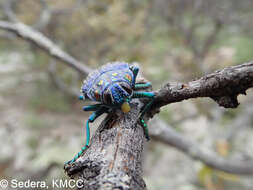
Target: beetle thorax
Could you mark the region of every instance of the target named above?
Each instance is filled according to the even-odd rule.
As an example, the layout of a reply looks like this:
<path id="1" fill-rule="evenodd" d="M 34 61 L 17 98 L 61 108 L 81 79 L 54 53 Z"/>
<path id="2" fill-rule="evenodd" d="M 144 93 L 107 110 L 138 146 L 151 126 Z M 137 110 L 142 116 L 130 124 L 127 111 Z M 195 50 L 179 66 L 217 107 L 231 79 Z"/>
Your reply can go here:
<path id="1" fill-rule="evenodd" d="M 133 91 L 131 87 L 128 83 L 121 81 L 123 82 L 120 82 L 112 83 L 107 89 L 104 94 L 104 99 L 105 103 L 109 104 L 120 105 L 125 102 L 129 100 L 131 98 Z"/>

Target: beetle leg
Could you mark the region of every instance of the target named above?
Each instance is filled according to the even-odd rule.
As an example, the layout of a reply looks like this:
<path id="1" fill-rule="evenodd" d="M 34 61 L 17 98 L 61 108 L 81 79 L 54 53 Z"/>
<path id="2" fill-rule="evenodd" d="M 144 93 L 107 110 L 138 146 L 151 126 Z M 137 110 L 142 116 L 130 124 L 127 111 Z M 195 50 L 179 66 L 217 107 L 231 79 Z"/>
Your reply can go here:
<path id="1" fill-rule="evenodd" d="M 151 84 L 150 82 L 145 82 L 147 83 L 141 83 L 135 84 L 134 88 L 135 90 L 148 88 L 152 85 Z"/>
<path id="2" fill-rule="evenodd" d="M 95 105 L 91 105 L 85 106 L 83 107 L 83 111 L 95 111 L 99 109 L 99 107 L 100 109 L 102 104 L 93 104 Z"/>
<path id="3" fill-rule="evenodd" d="M 154 92 L 133 92 L 133 94 L 132 98 L 154 98 L 155 94 Z"/>
<path id="4" fill-rule="evenodd" d="M 146 123 L 145 123 L 143 118 L 145 114 L 150 108 L 154 101 L 154 96 L 153 96 L 151 101 L 145 106 L 141 113 L 140 119 L 142 127 L 143 127 L 145 136 L 147 140 L 151 140 L 150 139 L 148 131 L 148 127 Z"/>
<path id="5" fill-rule="evenodd" d="M 77 153 L 73 159 L 65 163 L 66 164 L 70 164 L 76 161 L 83 153 L 89 146 L 90 140 L 90 130 L 89 123 L 90 123 L 94 122 L 96 118 L 97 118 L 107 111 L 108 108 L 102 107 L 101 108 L 91 114 L 89 118 L 86 123 L 86 142 L 85 147 L 84 145 L 78 153 Z"/>
<path id="6" fill-rule="evenodd" d="M 147 140 L 148 142 L 150 139 L 149 134 L 148 127 L 144 120 L 145 119 L 142 119 L 140 118 L 142 129 L 143 127 L 145 137 Z"/>
<path id="7" fill-rule="evenodd" d="M 85 100 L 84 96 L 82 95 L 80 95 L 79 98 L 79 100 Z"/>
<path id="8" fill-rule="evenodd" d="M 145 136 L 147 140 L 151 139 L 149 138 L 148 127 L 143 118 L 145 114 L 150 108 L 154 101 L 154 99 L 155 93 L 153 92 L 135 92 L 134 91 L 132 99 L 133 98 L 150 98 L 151 100 L 147 105 L 146 104 L 144 108 L 141 112 L 140 116 L 141 126 L 143 127 L 144 133 Z"/>

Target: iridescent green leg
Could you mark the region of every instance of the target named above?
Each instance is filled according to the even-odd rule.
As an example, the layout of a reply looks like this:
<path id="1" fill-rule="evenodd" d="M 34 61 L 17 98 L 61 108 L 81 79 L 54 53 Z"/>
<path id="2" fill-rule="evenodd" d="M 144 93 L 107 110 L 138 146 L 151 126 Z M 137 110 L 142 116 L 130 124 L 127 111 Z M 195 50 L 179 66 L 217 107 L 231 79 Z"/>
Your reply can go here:
<path id="1" fill-rule="evenodd" d="M 73 159 L 65 163 L 66 164 L 70 164 L 76 161 L 83 153 L 89 146 L 90 140 L 90 130 L 89 123 L 90 123 L 94 122 L 96 118 L 97 118 L 108 110 L 106 109 L 108 108 L 102 107 L 100 108 L 96 111 L 92 113 L 87 121 L 86 126 L 86 142 L 85 147 L 84 145 L 78 153 L 77 153 Z"/>
<path id="2" fill-rule="evenodd" d="M 83 107 L 83 111 L 95 111 L 99 109 L 99 107 L 100 109 L 103 104 L 93 104 L 95 105 L 91 105 L 85 106 Z"/>
<path id="3" fill-rule="evenodd" d="M 154 98 L 155 94 L 154 92 L 134 92 L 132 98 Z"/>
<path id="4" fill-rule="evenodd" d="M 145 138 L 146 138 L 148 142 L 150 139 L 149 134 L 148 127 L 144 120 L 145 119 L 142 119 L 140 118 L 141 125 L 144 131 Z"/>
<path id="5" fill-rule="evenodd" d="M 132 99 L 133 98 L 151 98 L 151 100 L 144 108 L 141 113 L 140 118 L 141 124 L 143 128 L 144 132 L 144 134 L 147 140 L 149 140 L 150 139 L 148 131 L 148 127 L 143 118 L 143 117 L 145 114 L 150 108 L 154 101 L 154 99 L 155 93 L 153 92 L 135 92 L 134 91 Z"/>
<path id="6" fill-rule="evenodd" d="M 79 100 L 85 100 L 84 96 L 82 95 L 80 95 L 79 98 Z"/>
<path id="7" fill-rule="evenodd" d="M 148 88 L 149 87 L 151 86 L 151 83 L 149 82 L 145 83 L 141 83 L 135 84 L 134 88 L 135 90 Z"/>

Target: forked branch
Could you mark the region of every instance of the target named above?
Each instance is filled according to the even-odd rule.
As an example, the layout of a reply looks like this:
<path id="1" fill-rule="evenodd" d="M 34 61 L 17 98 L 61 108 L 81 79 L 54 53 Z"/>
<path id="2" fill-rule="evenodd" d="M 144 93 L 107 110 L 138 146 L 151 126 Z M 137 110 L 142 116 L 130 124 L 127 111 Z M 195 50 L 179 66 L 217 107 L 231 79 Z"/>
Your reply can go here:
<path id="1" fill-rule="evenodd" d="M 4 21 L 0 21 L 0 29 L 6 30 L 11 32 L 15 34 L 25 40 L 28 41 L 42 49 L 51 56 L 73 68 L 79 72 L 85 75 L 92 71 L 89 67 L 83 64 L 67 53 L 62 50 L 54 43 L 51 40 L 41 33 L 24 24 L 20 22 L 14 23 Z"/>

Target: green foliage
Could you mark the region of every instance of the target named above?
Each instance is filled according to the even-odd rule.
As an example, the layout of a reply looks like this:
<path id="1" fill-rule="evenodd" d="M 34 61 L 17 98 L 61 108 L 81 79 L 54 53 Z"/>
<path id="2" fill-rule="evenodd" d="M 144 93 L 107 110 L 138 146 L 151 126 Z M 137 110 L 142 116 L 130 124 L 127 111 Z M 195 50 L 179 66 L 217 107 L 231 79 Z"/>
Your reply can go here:
<path id="1" fill-rule="evenodd" d="M 253 40 L 251 37 L 243 36 L 244 35 L 236 37 L 235 37 L 232 41 L 230 45 L 232 46 L 234 45 L 236 49 L 236 59 L 235 59 L 237 63 L 240 63 L 247 62 L 253 59 Z"/>
<path id="2" fill-rule="evenodd" d="M 32 129 L 36 130 L 39 129 L 43 129 L 51 127 L 49 126 L 51 125 L 47 122 L 48 121 L 44 119 L 39 116 L 38 114 L 32 112 L 28 114 L 25 119 L 25 124 Z"/>
<path id="3" fill-rule="evenodd" d="M 170 109 L 166 107 L 167 108 L 163 108 L 160 112 L 160 114 L 159 114 L 162 119 L 167 122 L 173 121 L 172 120 L 172 114 L 173 114 L 171 110 Z"/>
<path id="4" fill-rule="evenodd" d="M 58 20 L 62 27 L 58 27 L 53 30 L 49 31 L 51 35 L 55 36 L 57 41 L 64 39 L 64 45 L 67 51 L 79 58 L 85 60 L 86 64 L 102 64 L 108 61 L 119 60 L 132 61 L 130 60 L 139 61 L 144 61 L 147 53 L 148 53 L 148 47 L 144 40 L 145 34 L 145 28 L 144 24 L 147 11 L 146 6 L 146 2 L 140 4 L 133 9 L 128 3 L 127 1 L 99 1 L 95 0 L 93 1 L 89 1 L 82 7 L 72 14 L 72 16 L 64 20 Z"/>
<path id="5" fill-rule="evenodd" d="M 240 107 L 236 109 L 229 109 L 225 110 L 221 121 L 221 126 L 225 126 L 231 122 L 235 117 L 236 119 L 236 117 L 240 112 L 241 111 Z"/>
<path id="6" fill-rule="evenodd" d="M 30 68 L 34 70 L 42 70 L 44 71 L 46 67 L 47 67 L 49 63 L 49 59 L 48 55 L 47 55 L 43 52 L 39 51 L 35 51 L 32 57 L 28 58 L 27 59 L 25 63 L 29 64 Z"/>
<path id="7" fill-rule="evenodd" d="M 240 179 L 240 177 L 239 176 L 213 169 L 205 165 L 204 164 L 200 170 L 199 169 L 198 176 L 199 182 L 206 188 L 209 190 L 216 189 L 223 189 L 223 185 L 224 181 L 234 182 L 238 182 Z"/>
<path id="8" fill-rule="evenodd" d="M 35 137 L 31 137 L 26 140 L 26 144 L 32 149 L 35 150 L 39 145 L 39 139 Z"/>
<path id="9" fill-rule="evenodd" d="M 66 113 L 70 112 L 70 103 L 65 95 L 61 92 L 57 90 L 51 86 L 47 83 L 44 83 L 38 80 L 35 92 L 33 93 L 31 98 L 29 100 L 29 104 L 31 108 L 37 111 L 44 111 L 59 112 Z"/>
<path id="10" fill-rule="evenodd" d="M 219 47 L 220 46 L 225 46 L 230 47 L 235 49 L 234 62 L 237 64 L 247 62 L 253 59 L 252 48 L 253 50 L 253 41 L 252 37 L 242 34 L 238 35 L 239 34 L 234 34 L 228 35 L 227 31 L 226 33 L 225 31 L 221 36 L 219 42 L 217 43 Z"/>

